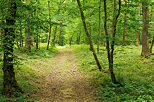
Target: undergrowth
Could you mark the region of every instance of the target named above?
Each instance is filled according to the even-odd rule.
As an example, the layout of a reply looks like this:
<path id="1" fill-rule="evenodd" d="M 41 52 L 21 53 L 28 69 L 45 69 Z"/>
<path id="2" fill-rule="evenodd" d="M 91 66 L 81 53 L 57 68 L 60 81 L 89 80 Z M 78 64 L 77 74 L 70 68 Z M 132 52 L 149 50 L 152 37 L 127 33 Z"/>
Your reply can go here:
<path id="1" fill-rule="evenodd" d="M 140 56 L 141 54 L 141 46 L 137 47 L 133 45 L 125 46 L 115 46 L 114 57 L 114 72 L 116 76 L 118 82 L 119 82 L 123 85 L 122 87 L 116 86 L 117 85 L 111 83 L 110 73 L 108 69 L 108 64 L 107 53 L 105 47 L 101 47 L 100 53 L 97 53 L 101 64 L 105 71 L 104 73 L 100 72 L 96 65 L 92 52 L 89 51 L 89 46 L 87 45 L 75 45 L 73 46 L 68 46 L 66 47 L 73 49 L 77 57 L 78 60 L 76 61 L 80 63 L 80 68 L 85 72 L 90 74 L 93 76 L 93 80 L 92 84 L 97 88 L 94 91 L 96 100 L 97 99 L 101 99 L 102 101 L 117 102 L 153 102 L 154 100 L 154 56 L 152 55 L 147 59 L 145 59 Z M 95 48 L 96 50 L 96 45 Z"/>
<path id="2" fill-rule="evenodd" d="M 16 75 L 16 79 L 20 88 L 26 93 L 23 94 L 19 96 L 21 97 L 17 97 L 13 96 L 10 98 L 8 98 L 0 93 L 0 102 L 32 102 L 37 101 L 39 100 L 35 97 L 35 93 L 37 92 L 37 90 L 42 88 L 41 82 L 44 81 L 44 77 L 43 76 L 39 76 L 36 71 L 32 70 L 32 68 L 27 65 L 21 62 L 27 61 L 25 62 L 33 63 L 29 61 L 29 59 L 34 60 L 32 59 L 49 58 L 56 56 L 53 54 L 59 50 L 55 48 L 51 48 L 48 50 L 47 51 L 45 46 L 40 46 L 40 49 L 36 51 L 33 48 L 31 52 L 27 53 L 23 51 L 18 51 L 15 47 L 15 51 L 14 52 L 16 56 L 18 56 L 19 63 L 16 65 L 14 65 L 14 67 Z M 0 52 L 0 90 L 4 89 L 3 88 L 3 75 L 2 66 L 3 54 L 4 53 Z"/>

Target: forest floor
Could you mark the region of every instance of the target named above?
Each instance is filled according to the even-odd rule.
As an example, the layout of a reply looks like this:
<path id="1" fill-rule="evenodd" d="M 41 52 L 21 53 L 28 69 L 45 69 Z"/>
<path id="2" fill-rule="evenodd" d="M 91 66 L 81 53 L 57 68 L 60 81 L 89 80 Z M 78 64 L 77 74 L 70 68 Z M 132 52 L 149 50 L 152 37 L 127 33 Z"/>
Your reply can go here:
<path id="1" fill-rule="evenodd" d="M 38 98 L 40 100 L 37 102 L 101 102 L 98 100 L 93 99 L 94 93 L 93 95 L 94 86 L 91 85 L 91 76 L 85 73 L 80 71 L 80 69 L 78 69 L 78 65 L 76 61 L 75 55 L 73 54 L 72 50 L 64 48 L 60 48 L 55 57 L 51 58 L 46 58 L 36 59 L 36 62 L 38 63 L 35 63 L 28 65 L 30 67 L 37 72 L 38 72 L 39 76 L 43 76 L 45 79 L 44 81 L 40 83 L 42 87 L 43 88 L 38 89 L 34 96 Z M 28 60 L 32 60 L 33 63 L 35 59 L 30 59 Z"/>

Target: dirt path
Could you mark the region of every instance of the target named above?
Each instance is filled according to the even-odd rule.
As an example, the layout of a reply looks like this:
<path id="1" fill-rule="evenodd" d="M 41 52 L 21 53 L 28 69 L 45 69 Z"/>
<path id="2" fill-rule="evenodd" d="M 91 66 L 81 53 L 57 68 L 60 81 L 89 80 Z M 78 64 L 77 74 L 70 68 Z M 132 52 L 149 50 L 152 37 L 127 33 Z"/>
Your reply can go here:
<path id="1" fill-rule="evenodd" d="M 88 81 L 89 77 L 85 74 L 80 72 L 77 68 L 78 67 L 76 62 L 75 61 L 75 57 L 71 50 L 60 49 L 56 54 L 56 57 L 52 58 L 40 59 L 37 64 L 31 65 L 32 68 L 37 71 L 40 75 L 45 76 L 45 81 L 42 83 L 41 83 L 43 86 L 42 91 L 41 89 L 37 92 L 36 96 L 39 100 L 39 102 L 100 102 L 95 100 L 91 97 L 93 97 L 93 92 L 91 91 L 95 88 L 92 86 L 90 86 L 90 84 Z"/>

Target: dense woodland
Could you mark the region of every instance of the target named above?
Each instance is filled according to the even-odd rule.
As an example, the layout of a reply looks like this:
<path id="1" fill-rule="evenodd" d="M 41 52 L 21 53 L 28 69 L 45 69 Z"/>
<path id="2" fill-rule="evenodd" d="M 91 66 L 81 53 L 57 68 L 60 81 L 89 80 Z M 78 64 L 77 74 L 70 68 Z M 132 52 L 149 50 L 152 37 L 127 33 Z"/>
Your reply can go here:
<path id="1" fill-rule="evenodd" d="M 35 101 L 34 97 L 27 97 L 32 94 L 27 91 L 28 84 L 22 85 L 20 79 L 15 76 L 23 78 L 18 74 L 29 73 L 25 71 L 30 62 L 24 62 L 27 60 L 33 59 L 50 58 L 55 57 L 56 52 L 58 52 L 60 47 L 65 47 L 72 50 L 76 56 L 77 63 L 82 71 L 89 74 L 92 74 L 92 85 L 95 86 L 94 93 L 94 98 L 103 101 L 135 102 L 150 102 L 154 101 L 154 51 L 153 47 L 154 43 L 154 1 L 152 0 L 0 0 L 0 73 L 0 93 L 0 101 L 8 101 L 29 100 Z M 22 83 L 26 83 L 25 79 Z"/>

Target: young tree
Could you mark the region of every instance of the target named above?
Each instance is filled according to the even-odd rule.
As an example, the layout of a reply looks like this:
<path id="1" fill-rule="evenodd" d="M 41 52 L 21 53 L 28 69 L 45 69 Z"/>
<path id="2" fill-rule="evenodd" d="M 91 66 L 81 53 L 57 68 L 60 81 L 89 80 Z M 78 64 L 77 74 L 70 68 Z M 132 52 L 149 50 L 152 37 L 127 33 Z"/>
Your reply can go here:
<path id="1" fill-rule="evenodd" d="M 49 29 L 49 33 L 47 41 L 47 51 L 49 48 L 50 41 L 51 31 L 52 26 L 51 23 L 51 19 L 50 12 L 51 14 L 50 9 L 50 1 L 48 1 L 49 14 L 49 21 L 50 25 Z"/>
<path id="2" fill-rule="evenodd" d="M 15 25 L 14 27 L 16 20 L 17 3 L 17 1 L 19 2 L 19 0 L 13 0 L 9 0 L 8 3 L 8 11 L 6 17 L 6 26 L 4 30 L 4 34 L 3 47 L 4 54 L 3 65 L 3 69 L 2 67 L 4 74 L 3 79 L 4 77 L 3 84 L 3 90 L 2 92 L 3 94 L 8 96 L 9 97 L 14 94 L 16 93 L 14 92 L 22 92 L 21 88 L 18 85 L 15 77 L 14 66 L 13 68 L 14 60 L 14 56 L 15 56 L 13 52 L 14 41 L 15 37 Z"/>
<path id="3" fill-rule="evenodd" d="M 57 32 L 57 25 L 55 26 L 54 37 L 52 41 L 53 45 L 54 48 L 55 46 L 55 44 Z"/>
<path id="4" fill-rule="evenodd" d="M 119 7 L 118 14 L 116 14 L 116 0 L 114 0 L 114 4 L 113 19 L 113 25 L 112 23 L 113 29 L 113 31 L 111 43 L 110 45 L 110 41 L 107 29 L 107 13 L 106 0 L 104 0 L 104 10 L 105 14 L 104 12 L 105 15 L 104 26 L 106 37 L 107 48 L 108 56 L 109 68 L 110 74 L 111 72 L 111 77 L 112 81 L 114 84 L 118 83 L 116 80 L 113 70 L 113 55 L 115 42 L 115 38 L 114 40 L 116 34 L 116 30 L 117 20 L 120 14 L 121 6 L 121 0 L 119 0 Z M 111 48 L 110 46 L 111 44 Z"/>
<path id="5" fill-rule="evenodd" d="M 137 21 L 138 19 L 137 24 L 137 29 L 136 40 L 136 44 L 134 45 L 139 46 L 140 42 L 140 31 L 139 27 L 140 21 L 139 23 L 140 17 L 140 3 L 138 3 L 138 16 Z"/>
<path id="6" fill-rule="evenodd" d="M 142 4 L 143 19 L 142 33 L 142 49 L 141 56 L 145 57 L 145 58 L 149 56 L 148 40 L 148 32 L 149 20 L 148 22 L 149 19 L 148 14 L 149 16 L 148 9 L 148 1 L 143 1 Z"/>
<path id="7" fill-rule="evenodd" d="M 90 46 L 90 50 L 92 51 L 94 57 L 98 67 L 100 71 L 102 71 L 102 67 L 99 61 L 93 46 L 93 44 L 91 36 L 88 31 L 87 26 L 86 24 L 84 15 L 83 10 L 81 5 L 80 0 L 77 0 L 78 5 L 80 10 L 82 20 L 85 31 L 86 35 L 87 35 Z"/>
<path id="8" fill-rule="evenodd" d="M 100 31 L 101 21 L 100 16 L 101 18 L 101 0 L 100 0 L 99 9 L 99 21 L 98 34 L 97 47 L 97 53 L 99 53 L 99 49 L 100 41 L 99 36 L 100 38 Z"/>

